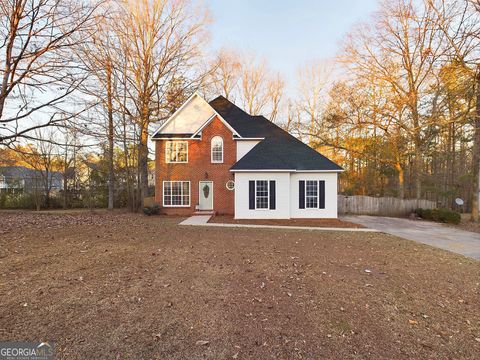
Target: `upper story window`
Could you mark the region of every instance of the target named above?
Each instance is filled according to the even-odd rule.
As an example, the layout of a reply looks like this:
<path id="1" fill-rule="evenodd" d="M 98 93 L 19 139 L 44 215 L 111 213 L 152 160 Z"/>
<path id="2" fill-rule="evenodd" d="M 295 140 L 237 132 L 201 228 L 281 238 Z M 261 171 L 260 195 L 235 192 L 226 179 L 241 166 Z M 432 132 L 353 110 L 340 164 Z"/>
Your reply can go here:
<path id="1" fill-rule="evenodd" d="M 167 163 L 188 163 L 188 141 L 170 141 L 166 143 L 166 152 L 165 157 Z"/>
<path id="2" fill-rule="evenodd" d="M 211 143 L 211 162 L 214 163 L 223 163 L 223 141 L 222 137 L 218 136 L 216 136 L 212 138 Z"/>

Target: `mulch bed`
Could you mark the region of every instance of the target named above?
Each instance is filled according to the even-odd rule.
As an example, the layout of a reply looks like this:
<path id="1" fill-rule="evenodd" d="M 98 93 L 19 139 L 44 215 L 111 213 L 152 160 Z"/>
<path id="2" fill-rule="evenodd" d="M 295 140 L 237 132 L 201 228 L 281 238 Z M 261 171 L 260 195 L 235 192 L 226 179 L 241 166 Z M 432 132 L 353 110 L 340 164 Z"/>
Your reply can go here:
<path id="1" fill-rule="evenodd" d="M 323 232 L 238 228 L 178 226 L 182 218 L 128 214 L 79 214 L 40 216 L 31 213 L 5 214 L 0 213 L 3 232 L 0 237 L 0 340 L 51 340 L 55 342 L 56 359 L 366 359 L 478 359 L 480 352 L 480 301 L 479 293 L 480 262 L 431 247 L 379 233 Z"/>
<path id="2" fill-rule="evenodd" d="M 350 222 L 344 221 L 337 219 L 264 219 L 260 220 L 254 219 L 243 220 L 239 219 L 234 219 L 233 216 L 225 216 L 221 215 L 212 217 L 209 221 L 211 223 L 241 224 L 267 225 L 290 226 L 319 227 L 349 228 L 364 228 L 364 226 Z"/>

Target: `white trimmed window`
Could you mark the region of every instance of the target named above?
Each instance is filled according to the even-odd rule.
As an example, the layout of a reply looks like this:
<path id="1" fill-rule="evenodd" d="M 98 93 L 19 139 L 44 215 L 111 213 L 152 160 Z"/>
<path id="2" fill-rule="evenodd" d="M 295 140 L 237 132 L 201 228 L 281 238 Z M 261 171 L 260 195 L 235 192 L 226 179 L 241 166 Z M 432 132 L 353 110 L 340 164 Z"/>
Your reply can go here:
<path id="1" fill-rule="evenodd" d="M 214 163 L 223 163 L 223 141 L 222 137 L 218 136 L 216 136 L 212 138 L 211 143 L 211 162 Z"/>
<path id="2" fill-rule="evenodd" d="M 163 181 L 163 207 L 190 207 L 190 181 Z"/>
<path id="3" fill-rule="evenodd" d="M 305 206 L 310 209 L 313 208 L 318 208 L 318 181 L 314 180 L 316 181 L 306 181 L 305 202 Z"/>
<path id="4" fill-rule="evenodd" d="M 188 163 L 188 141 L 170 141 L 166 143 L 165 153 L 166 163 Z"/>
<path id="5" fill-rule="evenodd" d="M 256 209 L 269 209 L 269 190 L 268 181 L 266 180 L 256 180 L 255 185 L 256 190 L 255 191 L 255 201 Z"/>

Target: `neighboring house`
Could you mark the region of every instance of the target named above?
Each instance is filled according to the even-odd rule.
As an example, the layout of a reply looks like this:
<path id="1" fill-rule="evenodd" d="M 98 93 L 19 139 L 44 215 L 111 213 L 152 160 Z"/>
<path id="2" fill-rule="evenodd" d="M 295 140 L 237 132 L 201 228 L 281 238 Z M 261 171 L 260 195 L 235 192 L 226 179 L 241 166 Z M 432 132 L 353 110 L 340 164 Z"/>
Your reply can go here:
<path id="1" fill-rule="evenodd" d="M 148 186 L 150 187 L 154 187 L 155 185 L 155 169 L 150 169 L 149 167 L 148 172 Z"/>
<path id="2" fill-rule="evenodd" d="M 6 166 L 4 167 L 0 167 L 0 190 L 19 191 L 31 192 L 36 189 L 44 190 L 45 186 L 45 172 L 27 168 L 23 166 Z M 63 189 L 63 175 L 59 172 L 50 172 L 48 176 L 50 187 L 51 185 L 51 191 L 58 191 Z"/>
<path id="3" fill-rule="evenodd" d="M 156 201 L 161 207 L 161 213 L 187 215 L 199 210 L 209 210 L 221 214 L 231 214 L 239 219 L 337 218 L 337 177 L 342 168 L 262 116 L 251 116 L 223 97 L 218 97 L 209 103 L 195 93 L 155 132 L 152 138 L 156 144 Z"/>

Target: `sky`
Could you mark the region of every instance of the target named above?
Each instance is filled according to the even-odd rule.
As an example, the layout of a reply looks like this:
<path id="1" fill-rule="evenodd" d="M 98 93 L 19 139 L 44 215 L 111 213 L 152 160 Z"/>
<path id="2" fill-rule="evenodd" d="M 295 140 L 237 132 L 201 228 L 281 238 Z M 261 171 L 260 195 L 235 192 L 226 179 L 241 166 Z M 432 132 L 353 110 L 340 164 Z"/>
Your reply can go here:
<path id="1" fill-rule="evenodd" d="M 246 52 L 252 52 L 267 60 L 273 70 L 280 71 L 286 79 L 288 86 L 292 86 L 298 69 L 304 64 L 315 59 L 331 58 L 336 55 L 342 40 L 346 34 L 356 23 L 368 20 L 377 8 L 378 0 L 275 0 L 206 0 L 213 22 L 211 26 L 211 46 L 214 51 L 223 47 L 236 49 Z"/>

